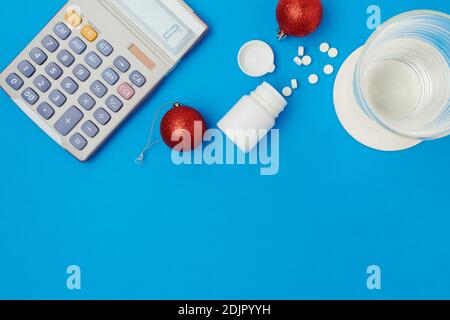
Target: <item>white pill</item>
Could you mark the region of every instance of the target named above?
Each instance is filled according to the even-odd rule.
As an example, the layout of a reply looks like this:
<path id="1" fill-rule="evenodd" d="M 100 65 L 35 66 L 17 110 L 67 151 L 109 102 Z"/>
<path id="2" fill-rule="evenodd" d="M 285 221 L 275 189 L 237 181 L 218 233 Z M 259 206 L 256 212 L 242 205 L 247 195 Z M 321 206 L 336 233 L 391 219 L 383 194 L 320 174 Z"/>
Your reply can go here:
<path id="1" fill-rule="evenodd" d="M 334 71 L 334 67 L 332 65 L 328 64 L 326 65 L 325 65 L 323 70 L 326 75 L 331 75 Z"/>
<path id="2" fill-rule="evenodd" d="M 294 90 L 298 88 L 298 81 L 296 79 L 292 79 L 291 82 L 291 86 L 293 90 L 294 88 Z"/>
<path id="3" fill-rule="evenodd" d="M 294 62 L 299 66 L 300 66 L 304 63 L 303 62 L 301 58 L 297 56 L 297 57 L 294 58 Z"/>
<path id="4" fill-rule="evenodd" d="M 293 92 L 291 88 L 290 87 L 286 87 L 282 90 L 282 94 L 286 97 L 287 97 L 291 96 Z"/>
<path id="5" fill-rule="evenodd" d="M 304 46 L 299 46 L 298 51 L 298 56 L 302 57 L 304 55 L 305 51 L 305 50 Z"/>
<path id="6" fill-rule="evenodd" d="M 339 52 L 338 53 L 338 49 L 334 48 L 331 48 L 328 52 L 329 57 L 333 58 L 337 57 Z"/>
<path id="7" fill-rule="evenodd" d="M 327 53 L 330 49 L 330 45 L 327 43 L 325 42 L 321 44 L 320 47 L 319 46 L 321 52 L 323 53 Z"/>
<path id="8" fill-rule="evenodd" d="M 302 61 L 305 66 L 306 66 L 310 65 L 312 62 L 312 58 L 310 56 L 306 55 L 302 58 Z"/>
<path id="9" fill-rule="evenodd" d="M 314 85 L 318 83 L 319 79 L 318 75 L 316 74 L 311 74 L 308 79 L 309 83 Z"/>

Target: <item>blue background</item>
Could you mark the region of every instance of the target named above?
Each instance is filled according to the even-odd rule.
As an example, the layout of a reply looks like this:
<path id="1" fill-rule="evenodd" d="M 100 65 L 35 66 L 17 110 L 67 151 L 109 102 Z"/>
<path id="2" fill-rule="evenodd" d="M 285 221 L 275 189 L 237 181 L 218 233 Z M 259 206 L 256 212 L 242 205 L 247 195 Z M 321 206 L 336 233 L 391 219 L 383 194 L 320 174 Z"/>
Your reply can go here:
<path id="1" fill-rule="evenodd" d="M 450 157 L 450 139 L 428 142 L 408 151 L 393 153 L 376 152 L 357 143 L 342 129 L 335 115 L 332 100 L 333 77 L 322 78 L 318 86 L 307 85 L 306 79 L 311 70 L 318 72 L 328 59 L 318 52 L 318 45 L 325 40 L 340 49 L 340 55 L 333 63 L 337 69 L 347 55 L 364 42 L 371 32 L 366 26 L 366 9 L 371 3 L 381 6 L 384 21 L 394 15 L 411 9 L 435 9 L 449 13 L 449 2 L 444 0 L 375 1 L 363 0 L 340 1 L 324 0 L 325 16 L 319 31 L 304 39 L 290 38 L 282 42 L 276 41 L 275 0 L 189 0 L 188 3 L 212 26 L 209 34 L 92 160 L 84 164 L 78 162 L 43 134 L 2 92 L 0 96 L 0 298 L 67 299 L 116 298 L 135 299 L 295 299 L 306 298 L 345 299 L 450 298 L 450 209 L 449 205 Z M 212 127 L 240 97 L 255 88 L 262 81 L 244 76 L 237 66 L 236 55 L 241 45 L 250 39 L 262 39 L 271 44 L 276 54 L 277 71 L 264 79 L 280 89 L 296 76 L 303 87 L 289 100 L 289 106 L 277 122 L 281 132 L 281 167 L 278 176 L 262 177 L 257 166 L 175 166 L 171 161 L 169 149 L 161 144 L 151 150 L 144 168 L 136 166 L 133 160 L 145 142 L 156 108 L 168 100 L 180 100 L 199 109 Z M 4 1 L 0 15 L 4 27 L 0 29 L 1 46 L 0 69 L 4 69 L 64 4 L 63 0 L 43 1 Z M 74 264 L 82 267 L 82 291 L 69 291 L 66 287 L 66 267 Z M 366 286 L 366 267 L 380 264 L 383 274 L 381 291 L 369 291 Z M 299 69 L 291 61 L 301 43 L 315 59 L 309 69 Z"/>

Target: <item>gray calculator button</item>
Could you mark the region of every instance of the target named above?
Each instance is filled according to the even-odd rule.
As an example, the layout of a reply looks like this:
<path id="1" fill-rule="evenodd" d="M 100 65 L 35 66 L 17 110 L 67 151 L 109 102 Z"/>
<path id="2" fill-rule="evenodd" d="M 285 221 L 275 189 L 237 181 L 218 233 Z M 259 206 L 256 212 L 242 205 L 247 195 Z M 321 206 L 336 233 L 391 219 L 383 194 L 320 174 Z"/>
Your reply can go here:
<path id="1" fill-rule="evenodd" d="M 48 79 L 41 75 L 38 75 L 33 82 L 37 89 L 44 93 L 46 92 L 50 89 L 51 85 L 50 81 Z"/>
<path id="2" fill-rule="evenodd" d="M 82 65 L 80 64 L 74 68 L 73 73 L 80 81 L 84 82 L 90 77 L 90 73 L 88 69 Z"/>
<path id="3" fill-rule="evenodd" d="M 102 125 L 104 125 L 108 124 L 111 119 L 111 117 L 109 113 L 104 109 L 102 108 L 100 108 L 96 110 L 93 115 L 96 120 Z"/>
<path id="4" fill-rule="evenodd" d="M 77 133 L 70 138 L 70 142 L 77 150 L 82 151 L 87 145 L 87 141 L 84 137 Z"/>
<path id="5" fill-rule="evenodd" d="M 45 36 L 41 43 L 46 50 L 52 53 L 54 53 L 59 47 L 59 43 L 56 39 L 49 35 Z"/>
<path id="6" fill-rule="evenodd" d="M 44 119 L 48 120 L 54 115 L 55 111 L 48 103 L 43 102 L 43 103 L 40 104 L 37 109 L 38 112 Z"/>
<path id="7" fill-rule="evenodd" d="M 120 111 L 123 106 L 123 104 L 121 100 L 115 96 L 113 95 L 112 95 L 106 99 L 106 105 L 111 111 L 116 112 Z"/>
<path id="8" fill-rule="evenodd" d="M 107 89 L 100 81 L 96 81 L 90 86 L 90 90 L 99 98 L 101 98 L 105 96 L 108 90 Z"/>
<path id="9" fill-rule="evenodd" d="M 146 78 L 139 72 L 137 71 L 133 71 L 130 75 L 129 77 L 130 81 L 138 87 L 142 87 L 146 82 Z"/>
<path id="10" fill-rule="evenodd" d="M 91 68 L 96 69 L 101 65 L 103 61 L 102 60 L 95 52 L 91 52 L 87 54 L 85 58 L 85 61 Z"/>
<path id="11" fill-rule="evenodd" d="M 62 23 L 58 23 L 54 28 L 53 30 L 56 35 L 63 40 L 65 40 L 70 36 L 71 32 L 71 31 L 66 25 Z"/>
<path id="12" fill-rule="evenodd" d="M 79 87 L 78 85 L 72 78 L 68 77 L 64 79 L 61 84 L 62 88 L 69 94 L 73 94 L 77 91 Z"/>
<path id="13" fill-rule="evenodd" d="M 94 99 L 88 94 L 87 93 L 83 93 L 79 98 L 78 101 L 81 106 L 82 107 L 86 110 L 89 111 L 94 107 L 96 103 Z"/>
<path id="14" fill-rule="evenodd" d="M 56 123 L 54 126 L 55 128 L 61 135 L 66 136 L 70 133 L 73 129 L 81 120 L 83 118 L 83 114 L 79 109 L 74 106 L 73 106 L 68 109 Z"/>
<path id="15" fill-rule="evenodd" d="M 57 57 L 58 61 L 66 67 L 69 67 L 74 63 L 75 59 L 73 55 L 71 54 L 66 50 L 62 50 L 62 51 L 58 53 Z"/>
<path id="16" fill-rule="evenodd" d="M 30 55 L 31 59 L 37 64 L 39 65 L 43 65 L 48 58 L 48 56 L 39 48 L 35 48 L 31 50 Z"/>
<path id="17" fill-rule="evenodd" d="M 26 60 L 20 62 L 18 66 L 19 71 L 27 78 L 29 78 L 33 76 L 36 70 L 32 64 Z"/>
<path id="18" fill-rule="evenodd" d="M 102 78 L 109 84 L 111 85 L 115 85 L 119 79 L 119 75 L 112 69 L 111 68 L 107 68 L 102 74 Z"/>
<path id="19" fill-rule="evenodd" d="M 62 93 L 58 90 L 54 90 L 49 94 L 49 98 L 52 103 L 56 106 L 58 107 L 62 107 L 64 105 L 67 100 L 67 99 L 63 93 Z"/>
<path id="20" fill-rule="evenodd" d="M 89 121 L 85 122 L 81 128 L 84 133 L 90 138 L 93 138 L 98 135 L 99 129 L 93 122 Z"/>
<path id="21" fill-rule="evenodd" d="M 126 73 L 130 68 L 130 64 L 124 57 L 120 56 L 114 60 L 114 64 L 121 72 Z"/>
<path id="22" fill-rule="evenodd" d="M 103 54 L 105 56 L 110 56 L 113 51 L 113 47 L 106 41 L 104 40 L 102 40 L 98 42 L 97 46 L 97 50 Z"/>
<path id="23" fill-rule="evenodd" d="M 52 62 L 53 63 L 48 64 L 45 69 L 46 72 L 52 79 L 57 80 L 62 76 L 63 72 L 63 71 L 57 64 Z"/>
<path id="24" fill-rule="evenodd" d="M 16 91 L 17 91 L 23 87 L 24 82 L 16 73 L 12 73 L 6 78 L 6 82 L 10 87 Z"/>
<path id="25" fill-rule="evenodd" d="M 78 37 L 74 37 L 69 43 L 69 47 L 77 54 L 80 55 L 85 51 L 87 47 L 85 43 Z"/>
<path id="26" fill-rule="evenodd" d="M 39 100 L 39 96 L 33 89 L 29 88 L 26 88 L 22 93 L 22 97 L 28 104 L 33 105 Z"/>

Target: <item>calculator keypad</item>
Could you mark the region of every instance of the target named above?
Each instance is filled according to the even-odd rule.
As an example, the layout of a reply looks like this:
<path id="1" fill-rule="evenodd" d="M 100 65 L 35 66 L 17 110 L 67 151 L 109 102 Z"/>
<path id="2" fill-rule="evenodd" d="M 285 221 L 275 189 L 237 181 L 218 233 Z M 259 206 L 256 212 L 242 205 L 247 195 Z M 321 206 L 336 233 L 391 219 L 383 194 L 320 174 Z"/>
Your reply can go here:
<path id="1" fill-rule="evenodd" d="M 24 83 L 24 81 L 15 73 L 11 73 L 6 79 L 6 81 L 10 87 L 16 91 L 17 91 L 21 89 Z"/>
<path id="2" fill-rule="evenodd" d="M 61 85 L 64 91 L 65 90 L 68 94 L 72 95 L 77 91 L 79 87 L 77 83 L 70 77 L 66 77 L 62 82 Z"/>
<path id="3" fill-rule="evenodd" d="M 40 104 L 37 109 L 38 112 L 44 119 L 49 120 L 54 115 L 55 111 L 48 103 L 44 102 Z"/>
<path id="4" fill-rule="evenodd" d="M 38 75 L 33 82 L 37 89 L 43 93 L 47 92 L 50 89 L 51 85 L 50 81 L 48 79 L 41 75 Z"/>
<path id="5" fill-rule="evenodd" d="M 80 64 L 74 68 L 73 73 L 80 81 L 84 82 L 90 77 L 90 73 L 88 69 L 82 65 Z"/>
<path id="6" fill-rule="evenodd" d="M 22 97 L 28 104 L 33 105 L 38 101 L 40 97 L 39 96 L 33 89 L 29 88 L 28 88 L 24 90 L 21 95 Z"/>
<path id="7" fill-rule="evenodd" d="M 45 70 L 48 76 L 49 75 L 53 80 L 57 80 L 62 76 L 63 72 L 63 71 L 56 63 L 52 62 L 46 66 Z"/>
<path id="8" fill-rule="evenodd" d="M 87 49 L 87 45 L 78 37 L 74 37 L 69 43 L 69 47 L 73 50 L 72 51 L 79 55 L 83 54 L 86 49 Z"/>
<path id="9" fill-rule="evenodd" d="M 87 141 L 84 137 L 77 133 L 70 138 L 70 142 L 77 150 L 81 151 L 86 147 L 88 142 Z"/>
<path id="10" fill-rule="evenodd" d="M 93 115 L 99 124 L 104 125 L 108 124 L 111 119 L 111 117 L 109 113 L 104 109 L 102 108 L 100 108 L 96 110 Z"/>
<path id="11" fill-rule="evenodd" d="M 54 53 L 59 47 L 59 43 L 56 39 L 49 35 L 47 35 L 42 41 L 41 43 L 45 49 L 51 53 Z"/>
<path id="12" fill-rule="evenodd" d="M 83 93 L 78 100 L 79 103 L 81 107 L 83 107 L 85 110 L 90 111 L 96 104 L 95 100 L 87 93 Z"/>
<path id="13" fill-rule="evenodd" d="M 90 67 L 94 69 L 98 69 L 102 63 L 103 62 L 101 58 L 94 52 L 91 52 L 87 54 L 85 58 L 85 61 Z"/>
<path id="14" fill-rule="evenodd" d="M 19 71 L 27 78 L 31 78 L 34 74 L 36 71 L 36 70 L 32 64 L 29 61 L 25 60 L 21 62 L 20 62 L 18 66 Z"/>
<path id="15" fill-rule="evenodd" d="M 71 30 L 63 23 L 58 23 L 54 28 L 53 30 L 56 35 L 62 40 L 66 40 L 71 34 Z"/>
<path id="16" fill-rule="evenodd" d="M 106 57 L 110 56 L 111 55 L 113 51 L 113 47 L 105 40 L 102 40 L 98 42 L 97 46 L 97 50 L 101 53 Z"/>
<path id="17" fill-rule="evenodd" d="M 67 100 L 66 96 L 58 90 L 53 90 L 49 95 L 49 99 L 55 106 L 59 108 L 63 106 Z"/>
<path id="18" fill-rule="evenodd" d="M 40 48 L 35 48 L 30 52 L 30 56 L 31 58 L 36 64 L 41 65 L 42 65 L 47 61 L 48 57 Z"/>
<path id="19" fill-rule="evenodd" d="M 118 70 L 119 69 L 122 73 L 126 73 L 130 68 L 130 64 L 124 57 L 120 56 L 114 60 L 114 64 Z"/>
<path id="20" fill-rule="evenodd" d="M 54 127 L 61 135 L 66 136 L 70 133 L 75 126 L 81 121 L 84 115 L 83 114 L 79 109 L 74 106 L 73 106 L 68 109 L 56 123 Z"/>
<path id="21" fill-rule="evenodd" d="M 106 95 L 108 91 L 107 88 L 98 80 L 94 82 L 90 87 L 91 92 L 98 98 L 102 98 Z"/>

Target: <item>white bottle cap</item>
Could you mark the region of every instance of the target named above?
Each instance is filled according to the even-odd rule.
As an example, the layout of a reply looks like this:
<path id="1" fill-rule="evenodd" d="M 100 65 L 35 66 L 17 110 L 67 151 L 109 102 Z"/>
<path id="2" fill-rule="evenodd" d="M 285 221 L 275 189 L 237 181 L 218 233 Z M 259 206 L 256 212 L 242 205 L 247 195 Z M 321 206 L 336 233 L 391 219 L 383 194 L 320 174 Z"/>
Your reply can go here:
<path id="1" fill-rule="evenodd" d="M 240 50 L 238 56 L 238 62 L 241 69 L 244 73 L 252 77 L 260 77 L 266 75 L 267 73 L 271 73 L 275 70 L 274 59 L 275 61 L 274 53 L 271 47 L 266 43 L 262 41 L 258 40 L 254 40 L 246 43 Z"/>

